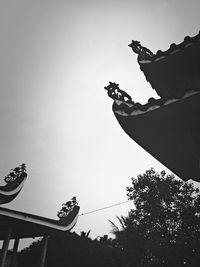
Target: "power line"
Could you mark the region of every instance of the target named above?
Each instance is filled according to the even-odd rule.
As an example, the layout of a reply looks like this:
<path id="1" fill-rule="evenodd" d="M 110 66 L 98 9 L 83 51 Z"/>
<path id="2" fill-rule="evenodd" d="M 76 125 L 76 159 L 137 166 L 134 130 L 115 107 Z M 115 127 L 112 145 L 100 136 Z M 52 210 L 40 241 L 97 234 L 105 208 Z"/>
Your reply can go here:
<path id="1" fill-rule="evenodd" d="M 108 206 L 101 208 L 95 210 L 80 214 L 79 216 L 87 215 L 93 213 L 103 210 L 107 209 L 120 205 L 124 204 L 128 202 L 130 202 L 130 200 L 129 200 L 122 202 L 118 203 Z"/>

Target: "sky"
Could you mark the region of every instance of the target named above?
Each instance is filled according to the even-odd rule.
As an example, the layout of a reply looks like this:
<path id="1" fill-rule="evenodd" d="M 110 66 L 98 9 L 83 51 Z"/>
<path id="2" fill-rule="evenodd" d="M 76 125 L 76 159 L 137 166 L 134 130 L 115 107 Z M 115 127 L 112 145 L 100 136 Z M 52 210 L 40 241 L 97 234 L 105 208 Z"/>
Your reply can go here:
<path id="1" fill-rule="evenodd" d="M 0 83 L 0 172 L 2 185 L 4 176 L 13 168 L 22 163 L 27 165 L 28 178 L 21 192 L 13 202 L 4 205 L 4 207 L 56 219 L 56 215 L 62 204 L 75 195 L 81 208 L 80 214 L 85 213 L 111 205 L 126 201 L 126 187 L 131 185 L 131 179 L 153 167 L 158 171 L 165 169 L 168 173 L 172 173 L 127 136 L 118 123 L 112 112 L 112 99 L 109 99 L 104 88 L 111 81 L 119 83 L 121 89 L 126 90 L 135 102 L 146 103 L 150 97 L 158 97 L 146 80 L 137 63 L 137 57 L 128 46 L 132 39 L 137 40 L 154 52 L 168 49 L 171 43 L 181 43 L 186 35 L 193 36 L 198 34 L 200 22 L 199 12 L 200 2 L 193 0 L 139 0 L 114 0 L 77 0 L 37 1 L 7 0 L 0 2 Z M 125 215 L 134 207 L 132 201 L 112 208 L 79 217 L 77 224 L 73 230 L 78 233 L 91 230 L 90 237 L 95 238 L 111 232 L 110 220 L 117 223 L 116 216 Z"/>

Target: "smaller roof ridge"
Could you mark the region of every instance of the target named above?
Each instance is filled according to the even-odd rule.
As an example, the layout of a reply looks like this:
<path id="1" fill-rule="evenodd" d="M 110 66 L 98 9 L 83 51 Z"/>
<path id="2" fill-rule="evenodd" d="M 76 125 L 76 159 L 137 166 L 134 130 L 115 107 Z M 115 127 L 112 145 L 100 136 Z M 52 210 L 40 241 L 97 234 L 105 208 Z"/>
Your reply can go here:
<path id="1" fill-rule="evenodd" d="M 198 42 L 200 42 L 200 32 L 199 30 L 198 34 L 192 37 L 188 36 L 186 36 L 182 42 L 177 44 L 173 43 L 170 46 L 167 50 L 163 51 L 162 50 L 158 50 L 155 54 L 153 53 L 147 48 L 141 45 L 139 41 L 132 40 L 131 44 L 127 45 L 130 47 L 131 47 L 134 53 L 138 54 L 138 60 L 139 64 L 150 63 L 157 61 L 177 52 L 189 46 Z"/>

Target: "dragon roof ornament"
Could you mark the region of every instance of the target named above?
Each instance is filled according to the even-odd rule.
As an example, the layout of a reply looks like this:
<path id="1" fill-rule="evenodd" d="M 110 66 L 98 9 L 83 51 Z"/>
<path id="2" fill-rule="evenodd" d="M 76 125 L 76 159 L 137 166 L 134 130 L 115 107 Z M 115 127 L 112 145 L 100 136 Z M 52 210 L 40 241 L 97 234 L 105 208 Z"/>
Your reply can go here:
<path id="1" fill-rule="evenodd" d="M 131 96 L 129 95 L 124 91 L 119 88 L 119 84 L 113 83 L 114 82 L 109 82 L 109 85 L 103 88 L 106 90 L 107 90 L 108 96 L 114 100 L 117 100 L 122 101 L 128 103 L 133 103 Z"/>
<path id="2" fill-rule="evenodd" d="M 26 166 L 23 162 L 23 164 L 11 170 L 9 174 L 5 176 L 4 180 L 6 184 L 4 186 L 0 186 L 0 204 L 4 204 L 9 202 L 11 201 L 18 195 L 22 188 L 24 184 L 27 177 Z"/>
<path id="3" fill-rule="evenodd" d="M 147 48 L 142 46 L 139 41 L 136 41 L 132 40 L 131 44 L 127 45 L 132 48 L 133 52 L 136 52 L 134 53 L 138 54 L 138 61 L 145 60 L 150 60 L 154 55 L 151 50 L 150 50 Z"/>

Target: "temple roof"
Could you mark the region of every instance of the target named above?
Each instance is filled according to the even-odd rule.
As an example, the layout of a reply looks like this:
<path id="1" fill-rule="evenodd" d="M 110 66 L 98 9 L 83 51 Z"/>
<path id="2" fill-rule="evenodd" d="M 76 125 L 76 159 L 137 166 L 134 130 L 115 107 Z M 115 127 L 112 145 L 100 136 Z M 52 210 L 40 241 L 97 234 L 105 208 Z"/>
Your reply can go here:
<path id="1" fill-rule="evenodd" d="M 35 237 L 47 235 L 57 231 L 69 231 L 73 228 L 77 221 L 80 207 L 78 205 L 75 197 L 73 197 L 71 201 L 69 201 L 62 205 L 62 209 L 58 213 L 59 220 L 56 220 L 36 215 L 18 211 L 0 207 L 0 240 L 4 239 L 7 233 L 8 229 L 11 229 L 11 239 L 18 237 L 18 238 Z M 27 165 L 23 164 L 11 170 L 9 174 L 5 176 L 4 180 L 6 184 L 0 187 L 0 204 L 3 204 L 12 201 L 18 194 L 22 188 L 24 183 L 27 176 L 26 170 L 26 166 Z"/>
<path id="2" fill-rule="evenodd" d="M 197 92 L 193 94 L 188 94 L 188 97 L 179 100 L 168 102 L 164 105 L 161 106 L 157 105 L 152 105 L 145 111 L 135 109 L 131 113 L 131 104 L 117 100 L 114 101 L 113 106 L 113 111 L 119 123 L 125 132 L 136 142 L 154 157 L 178 176 L 185 181 L 191 179 L 198 181 L 200 181 L 200 124 L 199 120 L 200 116 L 200 93 Z"/>
<path id="3" fill-rule="evenodd" d="M 20 238 L 33 237 L 43 236 L 57 231 L 68 231 L 72 229 L 75 225 L 77 221 L 78 217 L 79 210 L 79 206 L 75 206 L 71 212 L 61 221 L 48 218 L 23 212 L 13 210 L 5 208 L 0 207 L 0 240 L 4 239 L 8 228 L 11 227 L 12 231 L 11 239 L 18 237 Z"/>
<path id="4" fill-rule="evenodd" d="M 138 56 L 138 63 L 145 76 L 160 97 L 159 99 L 150 98 L 146 104 L 135 103 L 127 93 L 120 89 L 118 84 L 110 82 L 108 86 L 104 87 L 107 91 L 109 96 L 114 100 L 113 107 L 113 111 L 119 123 L 125 132 L 136 142 L 154 157 L 178 176 L 185 181 L 191 179 L 200 182 L 200 88 L 200 34 L 193 37 L 186 37 L 183 42 L 177 45 L 172 44 L 166 52 L 158 51 L 155 55 L 148 49 L 142 46 L 139 41 L 134 41 L 129 45 Z"/>
<path id="5" fill-rule="evenodd" d="M 134 52 L 138 54 L 138 62 L 147 80 L 156 91 L 158 95 L 162 98 L 179 98 L 183 96 L 187 90 L 200 90 L 200 33 L 193 37 L 186 36 L 183 42 L 179 44 L 172 44 L 168 50 L 164 51 L 159 50 L 156 54 L 150 53 L 150 50 L 140 45 L 140 42 L 134 41 L 129 45 Z"/>

